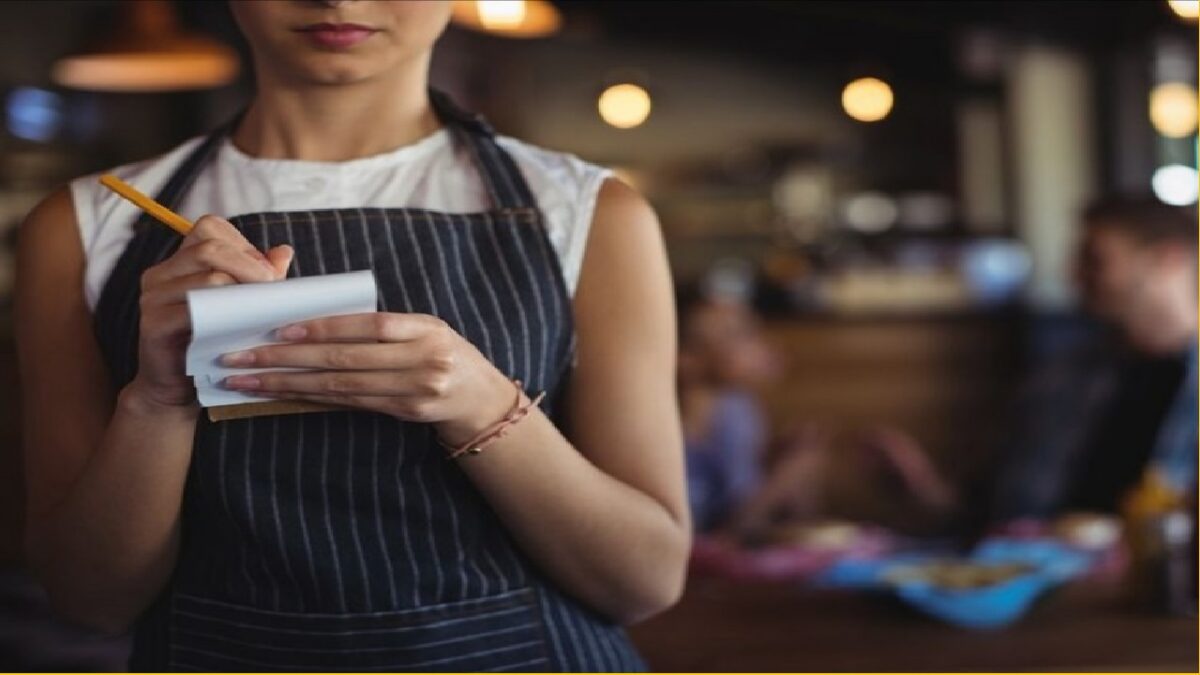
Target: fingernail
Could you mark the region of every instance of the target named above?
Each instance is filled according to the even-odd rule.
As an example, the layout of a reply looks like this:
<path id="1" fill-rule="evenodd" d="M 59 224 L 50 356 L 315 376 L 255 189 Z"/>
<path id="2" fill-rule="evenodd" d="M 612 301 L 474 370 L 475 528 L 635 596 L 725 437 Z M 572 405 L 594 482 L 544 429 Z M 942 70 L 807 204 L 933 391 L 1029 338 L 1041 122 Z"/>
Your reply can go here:
<path id="1" fill-rule="evenodd" d="M 226 387 L 232 389 L 254 389 L 260 386 L 260 381 L 258 377 L 246 375 L 238 375 L 226 377 L 223 382 Z"/>
<path id="2" fill-rule="evenodd" d="M 279 338 L 285 340 L 295 340 L 304 338 L 308 332 L 304 326 L 294 325 L 280 328 L 277 333 Z"/>
<path id="3" fill-rule="evenodd" d="M 255 353 L 251 350 L 242 350 L 244 351 L 233 352 L 225 354 L 221 357 L 221 364 L 229 366 L 240 366 L 252 364 L 256 359 Z"/>

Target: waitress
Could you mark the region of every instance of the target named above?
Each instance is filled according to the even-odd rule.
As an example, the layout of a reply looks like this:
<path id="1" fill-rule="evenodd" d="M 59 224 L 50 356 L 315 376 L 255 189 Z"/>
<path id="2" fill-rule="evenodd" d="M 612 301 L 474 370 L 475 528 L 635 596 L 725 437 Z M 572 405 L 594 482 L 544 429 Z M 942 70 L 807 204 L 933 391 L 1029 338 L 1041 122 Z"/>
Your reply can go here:
<path id="1" fill-rule="evenodd" d="M 259 91 L 240 120 L 152 160 L 113 171 L 184 215 L 244 214 L 201 217 L 186 239 L 152 223 L 86 176 L 44 200 L 21 227 L 18 317 L 28 492 L 28 557 L 57 605 L 69 617 L 114 633 L 135 627 L 131 667 L 140 670 L 637 670 L 642 664 L 620 627 L 668 607 L 681 594 L 689 537 L 674 379 L 675 344 L 670 281 L 656 218 L 640 196 L 592 164 L 506 138 L 426 86 L 432 46 L 449 19 L 447 2 L 231 2 L 253 52 Z M 225 356 L 228 365 L 305 370 L 230 377 L 225 386 L 267 396 L 338 404 L 339 411 L 209 422 L 182 367 L 189 331 L 184 293 L 200 287 L 342 272 L 372 268 L 379 285 L 379 311 L 279 326 L 279 344 Z"/>

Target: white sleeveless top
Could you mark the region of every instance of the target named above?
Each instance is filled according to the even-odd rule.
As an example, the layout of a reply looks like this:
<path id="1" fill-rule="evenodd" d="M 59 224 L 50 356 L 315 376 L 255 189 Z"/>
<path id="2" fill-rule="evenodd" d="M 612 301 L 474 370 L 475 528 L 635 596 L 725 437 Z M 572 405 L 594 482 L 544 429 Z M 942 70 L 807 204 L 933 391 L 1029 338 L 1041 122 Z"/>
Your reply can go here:
<path id="1" fill-rule="evenodd" d="M 477 212 L 492 208 L 477 168 L 467 151 L 456 144 L 449 129 L 443 128 L 420 141 L 383 154 L 342 162 L 328 162 L 254 158 L 241 152 L 226 138 L 211 163 L 202 170 L 176 210 L 191 221 L 209 213 L 228 218 L 254 212 L 366 207 L 421 208 L 449 212 Z M 497 142 L 512 155 L 542 210 L 551 243 L 560 260 L 568 290 L 574 294 L 599 187 L 612 172 L 568 154 L 542 149 L 505 136 Z M 88 307 L 93 309 L 117 260 L 133 235 L 131 225 L 141 211 L 96 182 L 100 173 L 75 179 L 69 184 L 86 260 L 84 290 Z M 194 138 L 159 157 L 109 170 L 144 193 L 154 195 L 203 137 Z"/>

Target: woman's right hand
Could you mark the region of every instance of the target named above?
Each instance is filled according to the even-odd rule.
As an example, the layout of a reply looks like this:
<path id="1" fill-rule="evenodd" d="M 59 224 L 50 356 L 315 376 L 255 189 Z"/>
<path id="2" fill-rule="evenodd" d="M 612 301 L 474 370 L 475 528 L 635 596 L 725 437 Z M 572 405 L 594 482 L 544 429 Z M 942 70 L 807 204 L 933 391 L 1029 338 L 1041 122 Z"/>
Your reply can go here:
<path id="1" fill-rule="evenodd" d="M 186 292 L 192 289 L 233 284 L 271 281 L 284 278 L 294 253 L 290 246 L 280 245 L 261 254 L 229 221 L 207 214 L 198 220 L 177 251 L 172 256 L 145 270 L 141 278 L 140 314 L 139 369 L 130 385 L 146 402 L 160 406 L 191 407 L 195 405 L 195 392 L 191 380 L 185 373 L 185 355 L 191 332 L 190 320 L 186 303 Z"/>

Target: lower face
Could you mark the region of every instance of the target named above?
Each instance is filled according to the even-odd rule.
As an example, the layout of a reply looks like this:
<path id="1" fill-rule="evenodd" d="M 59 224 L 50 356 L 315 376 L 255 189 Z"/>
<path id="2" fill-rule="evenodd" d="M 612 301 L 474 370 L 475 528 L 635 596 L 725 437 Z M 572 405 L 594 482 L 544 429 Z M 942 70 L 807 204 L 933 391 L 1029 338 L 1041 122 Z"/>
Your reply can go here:
<path id="1" fill-rule="evenodd" d="M 371 79 L 393 71 L 407 63 L 423 65 L 434 43 L 445 27 L 449 17 L 450 3 L 439 0 L 387 0 L 328 3 L 292 0 L 261 1 L 233 0 L 230 8 L 253 50 L 257 68 L 270 72 L 259 74 L 262 79 L 321 85 L 347 84 Z"/>

